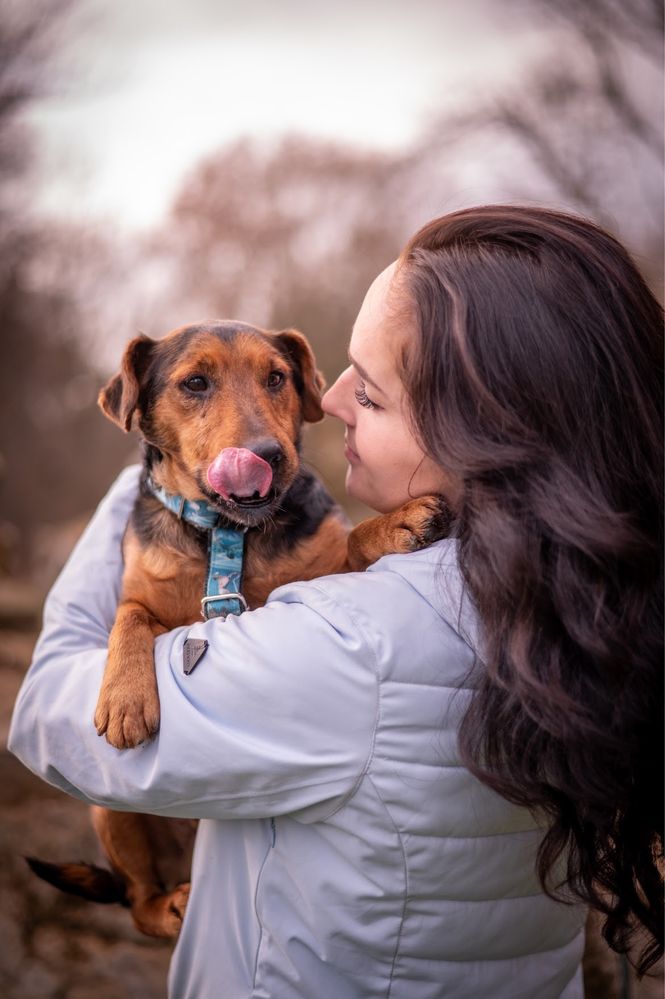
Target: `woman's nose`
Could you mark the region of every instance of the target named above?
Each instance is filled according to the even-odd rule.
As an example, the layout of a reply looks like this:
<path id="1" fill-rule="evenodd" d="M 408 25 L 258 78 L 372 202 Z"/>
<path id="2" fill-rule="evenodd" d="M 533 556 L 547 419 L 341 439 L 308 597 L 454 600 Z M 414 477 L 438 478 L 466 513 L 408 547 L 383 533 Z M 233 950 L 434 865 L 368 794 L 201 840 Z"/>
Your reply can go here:
<path id="1" fill-rule="evenodd" d="M 349 425 L 352 421 L 353 411 L 352 407 L 353 395 L 351 388 L 352 367 L 344 370 L 324 395 L 321 401 L 322 409 L 328 414 L 338 418 Z"/>

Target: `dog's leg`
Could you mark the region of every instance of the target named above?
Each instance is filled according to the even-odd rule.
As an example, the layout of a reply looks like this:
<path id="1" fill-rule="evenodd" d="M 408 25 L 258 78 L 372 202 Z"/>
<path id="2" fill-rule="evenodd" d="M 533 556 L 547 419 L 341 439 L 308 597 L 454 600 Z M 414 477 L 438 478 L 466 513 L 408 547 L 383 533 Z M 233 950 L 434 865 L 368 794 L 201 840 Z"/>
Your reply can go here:
<path id="1" fill-rule="evenodd" d="M 93 825 L 115 872 L 124 882 L 133 920 L 137 929 L 147 935 L 166 938 L 176 937 L 180 930 L 189 894 L 189 884 L 180 884 L 170 891 L 166 891 L 156 866 L 159 856 L 159 843 L 155 843 L 154 822 L 150 817 L 134 813 L 117 812 L 95 806 L 92 810 Z"/>
<path id="2" fill-rule="evenodd" d="M 395 511 L 363 521 L 352 530 L 348 538 L 348 562 L 352 571 L 361 571 L 385 554 L 413 552 L 447 536 L 453 519 L 451 512 L 440 496 L 428 495 L 410 501 Z"/>
<path id="3" fill-rule="evenodd" d="M 99 736 L 105 733 L 108 742 L 118 748 L 131 748 L 152 737 L 159 728 L 160 712 L 153 653 L 154 638 L 166 630 L 144 606 L 134 601 L 121 602 L 109 641 L 109 654 L 94 718 L 94 722 Z"/>

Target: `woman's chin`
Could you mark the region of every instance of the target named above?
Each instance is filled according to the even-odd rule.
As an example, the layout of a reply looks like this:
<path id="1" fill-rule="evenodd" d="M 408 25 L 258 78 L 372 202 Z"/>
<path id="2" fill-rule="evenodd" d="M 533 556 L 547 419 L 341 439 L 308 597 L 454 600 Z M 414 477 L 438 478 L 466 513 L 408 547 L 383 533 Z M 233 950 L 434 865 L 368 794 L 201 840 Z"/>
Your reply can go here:
<path id="1" fill-rule="evenodd" d="M 364 479 L 358 466 L 349 465 L 346 475 L 345 488 L 348 496 L 370 508 L 378 513 L 387 513 L 392 511 L 395 507 L 386 503 L 385 498 L 377 487 L 368 482 Z"/>
<path id="2" fill-rule="evenodd" d="M 371 507 L 374 508 L 372 493 L 372 490 L 367 488 L 367 484 L 363 482 L 362 477 L 357 466 L 349 464 L 346 474 L 345 483 L 345 488 L 347 493 L 350 497 Z"/>

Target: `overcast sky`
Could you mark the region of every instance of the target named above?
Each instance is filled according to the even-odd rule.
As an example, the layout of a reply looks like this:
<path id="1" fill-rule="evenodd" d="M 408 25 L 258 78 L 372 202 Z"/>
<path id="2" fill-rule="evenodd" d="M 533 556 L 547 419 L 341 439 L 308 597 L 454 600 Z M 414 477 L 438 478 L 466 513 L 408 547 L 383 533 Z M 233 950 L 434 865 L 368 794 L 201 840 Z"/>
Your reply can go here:
<path id="1" fill-rule="evenodd" d="M 377 148 L 394 149 L 413 143 L 434 113 L 468 99 L 475 91 L 487 92 L 519 76 L 522 65 L 536 58 L 544 38 L 529 16 L 528 3 L 517 0 L 263 0 L 112 0 L 93 0 L 84 7 L 85 18 L 71 39 L 61 44 L 60 63 L 69 82 L 65 93 L 31 109 L 30 120 L 42 140 L 45 171 L 39 202 L 52 211 L 105 217 L 130 226 L 150 225 L 160 219 L 187 171 L 205 154 L 246 135 L 266 142 L 291 131 Z"/>

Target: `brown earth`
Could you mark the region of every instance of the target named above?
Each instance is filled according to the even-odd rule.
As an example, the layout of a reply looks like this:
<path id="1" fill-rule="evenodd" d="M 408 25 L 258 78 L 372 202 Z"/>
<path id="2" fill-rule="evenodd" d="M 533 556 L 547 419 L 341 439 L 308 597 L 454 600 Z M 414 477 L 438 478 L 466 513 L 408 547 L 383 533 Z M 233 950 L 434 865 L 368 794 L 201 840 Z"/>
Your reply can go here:
<path id="1" fill-rule="evenodd" d="M 96 841 L 89 824 L 87 805 L 67 796 L 34 777 L 5 748 L 12 705 L 30 658 L 36 637 L 40 598 L 30 587 L 0 579 L 0 856 L 0 995 L 5 999 L 124 999 L 129 995 L 149 999 L 164 999 L 171 945 L 136 933 L 126 910 L 120 907 L 95 905 L 67 896 L 36 878 L 26 866 L 23 855 L 33 855 L 49 860 L 98 860 Z"/>
<path id="2" fill-rule="evenodd" d="M 166 977 L 172 948 L 170 944 L 145 937 L 134 930 L 128 912 L 120 907 L 95 905 L 63 894 L 32 875 L 22 857 L 27 854 L 50 860 L 99 861 L 95 838 L 89 824 L 87 806 L 61 793 L 33 776 L 5 748 L 12 705 L 30 659 L 37 633 L 41 601 L 39 594 L 27 585 L 0 580 L 0 840 L 0 995 L 5 999 L 124 999 L 127 995 L 150 999 L 166 997 Z M 595 918 L 588 933 L 585 986 L 587 999 L 663 999 L 663 974 L 638 983 L 625 962 L 607 950 L 599 934 Z"/>

